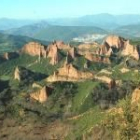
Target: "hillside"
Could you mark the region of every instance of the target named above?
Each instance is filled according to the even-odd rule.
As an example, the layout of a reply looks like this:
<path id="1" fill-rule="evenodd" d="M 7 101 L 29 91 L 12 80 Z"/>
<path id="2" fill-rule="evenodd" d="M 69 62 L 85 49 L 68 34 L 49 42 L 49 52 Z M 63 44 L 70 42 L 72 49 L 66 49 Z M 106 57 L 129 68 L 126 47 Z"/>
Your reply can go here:
<path id="1" fill-rule="evenodd" d="M 49 43 L 46 41 L 42 41 L 28 37 L 24 36 L 16 35 L 9 35 L 0 33 L 0 53 L 5 52 L 15 51 L 15 50 L 19 49 L 25 44 L 28 42 L 32 41 L 36 41 L 41 42 L 47 44 Z"/>
<path id="2" fill-rule="evenodd" d="M 0 18 L 0 30 L 5 30 L 13 28 L 17 28 L 27 25 L 34 24 L 39 21 L 36 20 L 32 20 L 22 19 L 14 19 L 4 18 Z"/>
<path id="3" fill-rule="evenodd" d="M 140 37 L 140 24 L 130 24 L 132 25 L 123 26 L 116 28 L 113 32 L 116 34 L 130 38 L 136 38 Z"/>
<path id="4" fill-rule="evenodd" d="M 97 42 L 91 43 L 83 43 L 70 45 L 61 41 L 54 41 L 46 45 L 32 40 L 21 47 L 20 52 L 16 57 L 10 57 L 11 53 L 4 53 L 1 57 L 5 60 L 0 65 L 0 92 L 0 125 L 1 123 L 0 136 L 1 140 L 9 139 L 13 140 L 17 139 L 31 139 L 35 140 L 42 139 L 60 139 L 69 140 L 85 139 L 89 140 L 98 138 L 99 139 L 111 140 L 117 137 L 118 139 L 125 138 L 123 139 L 138 138 L 136 134 L 139 130 L 139 124 L 135 123 L 140 117 L 135 113 L 138 112 L 138 108 L 130 104 L 131 98 L 133 102 L 138 101 L 140 90 L 139 92 L 140 76 L 140 52 L 139 45 L 133 41 L 134 45 L 127 39 L 115 35 L 111 35 L 106 37 L 102 43 L 98 44 Z M 125 112 L 121 115 L 117 114 L 114 112 Z M 127 125 L 122 125 L 124 121 Z M 130 131 L 132 127 L 134 131 Z"/>
<path id="5" fill-rule="evenodd" d="M 25 26 L 20 28 L 7 30 L 8 31 L 4 31 L 4 33 L 9 34 L 18 35 L 22 35 L 31 37 L 42 40 L 50 41 L 54 40 L 58 40 L 71 41 L 73 38 L 88 34 L 107 34 L 107 31 L 104 30 L 100 28 L 92 26 L 91 27 L 81 26 L 49 26 L 48 23 L 44 22 L 42 24 L 42 22 L 39 24 L 32 25 L 28 26 Z"/>

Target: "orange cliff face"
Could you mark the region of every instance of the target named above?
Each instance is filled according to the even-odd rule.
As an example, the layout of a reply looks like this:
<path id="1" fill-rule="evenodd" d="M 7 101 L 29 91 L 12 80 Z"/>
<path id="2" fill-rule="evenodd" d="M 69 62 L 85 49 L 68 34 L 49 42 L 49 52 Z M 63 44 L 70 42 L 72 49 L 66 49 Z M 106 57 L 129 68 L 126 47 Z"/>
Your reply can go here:
<path id="1" fill-rule="evenodd" d="M 58 56 L 59 50 L 66 50 L 70 54 L 72 58 L 75 57 L 74 49 L 70 47 L 71 46 L 63 43 L 65 42 L 59 41 L 55 42 L 57 41 L 53 42 L 52 44 L 48 45 L 48 47 L 47 48 L 39 43 L 35 42 L 30 42 L 24 46 L 23 47 L 21 50 L 21 53 L 25 53 L 30 55 L 33 56 L 37 56 L 45 58 L 48 57 L 46 58 L 50 58 L 50 64 L 54 65 L 58 63 L 59 58 Z M 6 57 L 7 59 L 7 54 Z"/>
<path id="2" fill-rule="evenodd" d="M 78 71 L 75 67 L 74 68 L 72 64 L 64 64 L 64 65 L 63 67 L 58 69 L 58 71 L 54 73 L 55 74 L 50 76 L 46 79 L 48 82 L 63 81 L 78 81 L 86 79 L 93 79 L 93 74 L 90 72 L 86 72 Z"/>
<path id="3" fill-rule="evenodd" d="M 50 64 L 54 65 L 58 63 L 59 58 L 58 57 L 58 48 L 56 44 L 52 44 L 48 46 L 47 51 L 47 57 L 51 59 L 50 62 Z"/>
<path id="4" fill-rule="evenodd" d="M 99 45 L 98 43 L 94 42 L 95 43 L 87 44 L 82 44 L 78 46 L 78 53 L 82 55 L 84 55 L 85 58 L 90 61 L 97 62 L 109 63 L 110 65 L 110 62 L 109 57 L 110 57 L 112 53 L 112 49 L 109 47 L 104 46 L 106 45 Z M 105 58 L 101 57 L 104 56 L 105 56 Z"/>
<path id="5" fill-rule="evenodd" d="M 71 48 L 69 44 L 66 44 L 62 41 L 55 41 L 54 43 L 57 45 L 58 49 L 63 50 L 70 50 Z"/>
<path id="6" fill-rule="evenodd" d="M 93 43 L 89 43 L 81 44 L 78 46 L 78 53 L 82 55 L 83 55 L 87 53 L 89 53 L 89 52 L 94 54 L 96 49 L 100 46 L 98 43 L 94 42 Z"/>
<path id="7" fill-rule="evenodd" d="M 66 51 L 69 56 L 73 59 L 75 58 L 76 54 L 75 48 L 71 47 L 70 46 L 65 44 L 61 41 L 56 41 L 58 42 L 54 42 L 48 46 L 47 51 L 47 57 L 51 59 L 50 62 L 50 64 L 54 65 L 58 63 L 59 61 L 59 50 L 63 50 Z"/>
<path id="8" fill-rule="evenodd" d="M 105 39 L 104 44 L 110 46 L 110 47 L 114 47 L 120 49 L 124 47 L 124 44 L 126 40 L 125 39 L 115 35 L 111 35 L 109 36 Z"/>
<path id="9" fill-rule="evenodd" d="M 41 103 L 43 103 L 47 101 L 48 97 L 48 87 L 45 86 L 32 93 L 30 95 L 31 98 L 40 102 Z"/>
<path id="10" fill-rule="evenodd" d="M 46 51 L 44 46 L 36 42 L 30 42 L 24 46 L 23 47 L 21 50 L 22 53 L 24 53 L 28 54 L 32 56 L 41 56 L 45 58 L 46 58 Z"/>
<path id="11" fill-rule="evenodd" d="M 124 56 L 130 56 L 136 59 L 137 60 L 139 60 L 139 54 L 136 48 L 136 46 L 131 45 L 129 41 L 130 40 L 124 40 L 126 39 L 116 36 L 108 36 L 104 42 L 104 45 L 111 47 L 111 48 L 114 47 L 121 51 L 121 55 Z"/>
<path id="12" fill-rule="evenodd" d="M 129 40 L 127 40 L 124 44 L 124 49 L 122 51 L 122 55 L 125 56 L 130 56 L 136 59 L 137 60 L 139 60 L 139 54 L 135 46 L 131 45 L 129 42 Z"/>

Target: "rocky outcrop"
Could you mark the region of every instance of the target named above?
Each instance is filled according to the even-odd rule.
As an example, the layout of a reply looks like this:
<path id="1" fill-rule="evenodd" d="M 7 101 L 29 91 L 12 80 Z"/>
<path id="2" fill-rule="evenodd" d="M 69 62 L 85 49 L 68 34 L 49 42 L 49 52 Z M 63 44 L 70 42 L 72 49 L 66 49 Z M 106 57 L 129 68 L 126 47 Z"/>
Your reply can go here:
<path id="1" fill-rule="evenodd" d="M 8 60 L 16 58 L 19 56 L 18 52 L 7 52 L 3 54 L 3 58 L 6 60 Z"/>
<path id="2" fill-rule="evenodd" d="M 48 90 L 46 86 L 43 87 L 32 93 L 30 95 L 31 98 L 40 102 L 41 103 L 43 103 L 47 101 L 48 97 Z"/>
<path id="3" fill-rule="evenodd" d="M 98 48 L 100 45 L 98 43 L 94 42 L 93 43 L 89 43 L 81 44 L 78 46 L 78 49 L 80 53 L 89 52 L 95 52 L 96 48 Z"/>
<path id="4" fill-rule="evenodd" d="M 71 64 L 66 64 L 61 68 L 59 68 L 57 72 L 53 73 L 55 74 L 50 76 L 46 79 L 48 82 L 63 81 L 79 81 L 87 79 L 93 79 L 93 74 L 90 72 L 85 72 L 79 71 Z"/>
<path id="5" fill-rule="evenodd" d="M 63 50 L 70 50 L 71 48 L 69 44 L 66 44 L 62 41 L 54 41 L 54 44 L 56 44 L 58 48 L 58 49 Z"/>
<path id="6" fill-rule="evenodd" d="M 24 46 L 23 47 L 21 50 L 22 53 L 24 53 L 28 54 L 32 56 L 37 56 L 46 58 L 46 50 L 45 46 L 41 45 L 40 43 L 34 42 L 30 42 Z"/>
<path id="7" fill-rule="evenodd" d="M 136 59 L 137 60 L 139 60 L 139 54 L 136 47 L 130 44 L 128 39 L 126 42 L 125 40 L 124 47 L 124 48 L 121 53 L 123 56 L 130 56 Z"/>
<path id="8" fill-rule="evenodd" d="M 100 55 L 93 54 L 89 52 L 85 52 L 87 53 L 83 56 L 88 60 L 94 62 L 100 62 L 110 64 L 110 60 L 108 56 L 104 56 L 104 57 Z"/>
<path id="9" fill-rule="evenodd" d="M 103 74 L 110 75 L 112 74 L 112 72 L 105 69 L 102 69 L 99 73 L 99 74 Z"/>
<path id="10" fill-rule="evenodd" d="M 21 76 L 19 75 L 21 75 L 20 71 L 18 67 L 17 66 L 14 72 L 14 79 L 20 81 L 21 80 Z"/>
<path id="11" fill-rule="evenodd" d="M 50 58 L 50 64 L 54 65 L 58 63 L 59 58 L 58 57 L 58 48 L 56 44 L 52 44 L 48 46 L 47 51 L 47 57 Z"/>
<path id="12" fill-rule="evenodd" d="M 41 86 L 39 84 L 35 83 L 33 83 L 32 86 L 34 88 L 41 88 Z"/>
<path id="13" fill-rule="evenodd" d="M 95 76 L 94 78 L 105 83 L 110 84 L 112 80 L 110 77 L 104 76 Z"/>
<path id="14" fill-rule="evenodd" d="M 101 62 L 110 64 L 110 60 L 109 58 L 113 52 L 111 47 L 107 47 L 104 45 L 100 45 L 95 42 L 96 43 L 88 44 L 82 44 L 78 46 L 78 52 L 80 55 L 84 55 L 85 58 L 90 61 L 97 62 Z"/>
<path id="15" fill-rule="evenodd" d="M 46 77 L 46 75 L 40 73 L 34 72 L 26 68 L 21 66 L 17 66 L 15 69 L 13 76 L 15 80 L 16 79 L 19 81 L 21 81 L 26 84 L 31 84 L 35 81 L 37 81 L 42 79 Z"/>
<path id="16" fill-rule="evenodd" d="M 137 88 L 133 91 L 132 96 L 131 103 L 138 103 L 140 100 L 140 88 Z"/>
<path id="17" fill-rule="evenodd" d="M 124 56 L 130 56 L 136 59 L 137 60 L 139 60 L 139 53 L 136 47 L 130 44 L 129 40 L 127 40 L 121 37 L 115 36 L 111 35 L 113 36 L 108 36 L 104 42 L 104 45 L 107 47 L 109 47 L 109 49 L 107 53 L 106 52 L 106 56 L 110 56 L 111 53 L 113 53 L 112 48 L 115 48 L 119 50 L 117 51 L 121 51 L 121 55 Z"/>
<path id="18" fill-rule="evenodd" d="M 104 43 L 107 47 L 107 45 L 111 47 L 113 47 L 119 49 L 123 48 L 124 46 L 124 44 L 126 40 L 123 38 L 118 36 L 112 35 L 108 36 L 105 40 Z"/>

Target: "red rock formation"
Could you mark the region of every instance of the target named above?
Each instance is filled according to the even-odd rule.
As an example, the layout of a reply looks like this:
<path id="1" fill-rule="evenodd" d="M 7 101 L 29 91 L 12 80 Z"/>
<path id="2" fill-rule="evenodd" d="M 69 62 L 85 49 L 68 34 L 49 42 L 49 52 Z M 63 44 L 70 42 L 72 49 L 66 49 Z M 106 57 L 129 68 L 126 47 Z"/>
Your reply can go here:
<path id="1" fill-rule="evenodd" d="M 91 50 L 96 48 L 99 47 L 99 44 L 95 42 L 91 43 L 80 44 L 78 47 L 79 50 L 84 50 L 82 51 L 87 50 Z"/>
<path id="2" fill-rule="evenodd" d="M 100 55 L 98 55 L 87 52 L 85 55 L 85 58 L 90 61 L 96 62 L 100 62 L 110 64 L 110 60 L 108 56 L 103 57 Z"/>
<path id="3" fill-rule="evenodd" d="M 30 97 L 40 102 L 41 103 L 46 102 L 48 98 L 48 89 L 45 85 L 43 88 L 37 90 L 37 91 L 30 94 Z"/>
<path id="4" fill-rule="evenodd" d="M 66 50 L 70 50 L 71 48 L 69 44 L 68 45 L 66 44 L 62 41 L 57 41 L 53 43 L 56 44 L 58 48 L 59 49 Z"/>
<path id="5" fill-rule="evenodd" d="M 106 47 L 111 47 L 109 48 L 115 47 L 119 50 L 121 51 L 121 55 L 124 56 L 130 56 L 136 59 L 137 60 L 139 60 L 139 54 L 135 46 L 131 45 L 129 42 L 129 40 L 124 40 L 126 39 L 116 36 L 108 36 L 105 41 L 104 44 Z M 109 50 L 111 51 L 108 51 L 108 53 L 106 53 L 109 57 L 110 53 L 112 53 L 112 50 Z"/>
<path id="6" fill-rule="evenodd" d="M 30 42 L 24 46 L 23 47 L 21 50 L 22 53 L 24 53 L 28 54 L 32 56 L 39 56 L 40 57 L 41 56 L 45 58 L 46 58 L 46 50 L 44 46 L 36 42 Z"/>
<path id="7" fill-rule="evenodd" d="M 72 64 L 67 64 L 63 66 L 64 67 L 58 69 L 58 71 L 54 73 L 54 75 L 48 77 L 47 80 L 47 81 L 51 82 L 60 81 L 79 81 L 85 79 L 91 79 L 93 78 L 93 74 L 90 72 L 86 72 L 78 71 L 75 67 L 74 68 Z"/>
<path id="8" fill-rule="evenodd" d="M 107 37 L 104 42 L 105 46 L 106 44 L 109 45 L 111 47 L 115 47 L 119 49 L 122 48 L 123 48 L 124 44 L 124 43 L 126 40 L 125 39 L 114 35 L 111 35 Z"/>
<path id="9" fill-rule="evenodd" d="M 127 40 L 124 44 L 124 49 L 123 49 L 121 54 L 124 56 L 130 56 L 136 59 L 137 60 L 139 60 L 139 54 L 135 46 L 131 45 L 129 42 L 129 40 Z"/>
<path id="10" fill-rule="evenodd" d="M 54 65 L 58 63 L 58 58 L 59 60 L 58 55 L 58 49 L 56 44 L 52 44 L 48 46 L 47 51 L 47 57 L 51 59 L 50 62 L 50 64 Z"/>

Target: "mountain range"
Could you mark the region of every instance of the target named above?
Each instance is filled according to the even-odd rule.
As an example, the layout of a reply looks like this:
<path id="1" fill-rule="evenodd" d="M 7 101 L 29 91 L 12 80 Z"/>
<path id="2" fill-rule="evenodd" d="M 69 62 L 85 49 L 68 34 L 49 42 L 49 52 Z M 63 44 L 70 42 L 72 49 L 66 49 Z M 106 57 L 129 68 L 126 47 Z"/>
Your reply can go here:
<path id="1" fill-rule="evenodd" d="M 124 37 L 131 38 L 136 38 L 140 37 L 140 33 L 139 35 L 140 29 L 140 15 L 136 15 L 132 14 L 128 15 L 115 15 L 107 14 L 103 13 L 105 14 L 90 15 L 74 18 L 66 18 L 52 19 L 32 20 L 24 20 L 4 19 L 0 19 L 0 27 L 1 33 L 8 34 L 17 35 L 21 35 L 30 37 L 47 41 L 58 40 L 70 41 L 74 39 L 75 38 L 80 38 L 84 36 L 88 36 L 92 41 L 92 36 L 96 35 L 97 34 L 101 35 L 116 34 Z"/>

